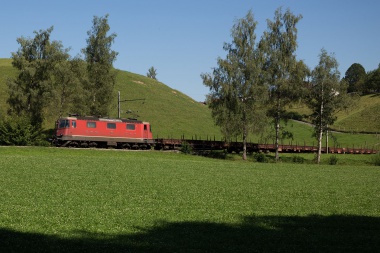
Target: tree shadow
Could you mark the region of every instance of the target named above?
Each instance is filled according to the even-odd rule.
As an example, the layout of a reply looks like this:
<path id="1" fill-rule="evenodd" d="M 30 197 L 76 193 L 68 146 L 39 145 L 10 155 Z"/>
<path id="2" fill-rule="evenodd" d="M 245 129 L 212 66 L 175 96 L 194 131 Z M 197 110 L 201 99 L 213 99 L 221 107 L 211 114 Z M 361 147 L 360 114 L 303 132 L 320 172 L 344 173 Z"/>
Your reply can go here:
<path id="1" fill-rule="evenodd" d="M 316 215 L 307 217 L 289 216 L 255 216 L 243 217 L 242 222 L 238 224 L 223 224 L 207 222 L 157 222 L 156 226 L 143 230 L 136 234 L 124 234 L 116 235 L 91 233 L 84 231 L 75 231 L 75 236 L 68 238 L 63 238 L 58 236 L 19 232 L 7 229 L 0 229 L 0 252 L 380 252 L 380 218 L 376 217 L 352 216 L 323 216 Z"/>

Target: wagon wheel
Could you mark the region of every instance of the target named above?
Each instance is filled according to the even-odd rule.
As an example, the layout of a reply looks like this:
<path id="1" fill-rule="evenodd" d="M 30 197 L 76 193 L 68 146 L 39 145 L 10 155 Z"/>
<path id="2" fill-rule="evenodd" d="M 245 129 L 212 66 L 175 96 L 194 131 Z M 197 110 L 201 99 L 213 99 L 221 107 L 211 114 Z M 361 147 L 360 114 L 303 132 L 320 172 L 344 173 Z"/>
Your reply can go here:
<path id="1" fill-rule="evenodd" d="M 89 147 L 92 148 L 96 148 L 97 147 L 97 143 L 95 142 L 91 142 L 90 144 L 89 142 Z"/>

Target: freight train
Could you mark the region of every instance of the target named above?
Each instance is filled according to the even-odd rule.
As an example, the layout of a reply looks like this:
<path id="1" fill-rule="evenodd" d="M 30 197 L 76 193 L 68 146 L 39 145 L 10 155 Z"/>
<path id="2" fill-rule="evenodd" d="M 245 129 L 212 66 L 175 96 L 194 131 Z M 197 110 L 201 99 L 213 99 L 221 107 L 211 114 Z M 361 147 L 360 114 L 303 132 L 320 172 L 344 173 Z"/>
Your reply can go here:
<path id="1" fill-rule="evenodd" d="M 95 117 L 82 117 L 75 115 L 70 115 L 72 116 L 59 118 L 56 123 L 54 136 L 51 140 L 53 145 L 58 147 L 107 148 L 112 148 L 142 150 L 149 150 L 153 148 L 157 150 L 171 150 L 180 149 L 184 144 L 190 145 L 193 150 L 225 150 L 230 153 L 233 152 L 240 153 L 243 149 L 243 143 L 238 141 L 234 142 L 210 140 L 184 139 L 153 139 L 150 123 L 133 119 L 115 119 Z M 298 145 L 279 145 L 279 152 L 316 152 L 318 148 L 314 146 Z M 375 154 L 379 151 L 375 149 L 359 148 L 329 148 L 330 153 Z M 268 152 L 274 152 L 276 148 L 274 144 L 268 144 L 246 143 L 246 149 L 249 153 L 261 151 Z M 326 148 L 322 148 L 322 152 L 327 152 Z"/>

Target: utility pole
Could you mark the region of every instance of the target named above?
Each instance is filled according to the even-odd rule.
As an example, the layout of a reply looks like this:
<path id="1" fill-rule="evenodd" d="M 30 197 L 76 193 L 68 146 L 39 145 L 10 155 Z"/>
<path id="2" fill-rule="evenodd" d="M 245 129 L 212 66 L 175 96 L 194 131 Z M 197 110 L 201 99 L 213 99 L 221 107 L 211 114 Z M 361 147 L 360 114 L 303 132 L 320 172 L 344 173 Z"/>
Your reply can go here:
<path id="1" fill-rule="evenodd" d="M 120 119 L 120 91 L 118 91 L 118 119 Z"/>

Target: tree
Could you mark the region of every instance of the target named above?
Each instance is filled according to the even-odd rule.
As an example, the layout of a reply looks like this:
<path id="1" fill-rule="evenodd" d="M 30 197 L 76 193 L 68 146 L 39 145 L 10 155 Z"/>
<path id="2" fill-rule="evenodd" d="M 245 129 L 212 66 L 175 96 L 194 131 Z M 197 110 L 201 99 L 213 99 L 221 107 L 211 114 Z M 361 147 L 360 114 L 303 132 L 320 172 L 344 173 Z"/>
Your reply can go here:
<path id="1" fill-rule="evenodd" d="M 44 118 L 44 111 L 50 103 L 53 98 L 54 88 L 54 73 L 56 65 L 66 61 L 69 58 L 68 49 L 64 49 L 60 41 L 51 41 L 50 37 L 53 27 L 46 30 L 41 30 L 38 32 L 34 32 L 35 38 L 26 38 L 22 37 L 17 39 L 20 47 L 16 53 L 12 53 L 12 65 L 19 70 L 17 78 L 8 80 L 9 95 L 8 102 L 10 106 L 9 113 L 16 116 L 23 115 L 28 118 L 32 125 L 37 128 L 42 126 Z"/>
<path id="2" fill-rule="evenodd" d="M 318 143 L 317 163 L 319 164 L 321 155 L 323 133 L 327 131 L 329 126 L 333 125 L 336 119 L 335 113 L 348 105 L 346 103 L 347 99 L 347 85 L 344 85 L 345 82 L 340 82 L 340 74 L 338 70 L 338 63 L 334 56 L 335 55 L 329 55 L 326 50 L 322 49 L 319 58 L 319 64 L 314 69 L 311 74 L 311 87 L 308 96 L 308 102 L 307 104 L 312 111 L 312 122 L 315 126 L 315 133 Z"/>
<path id="3" fill-rule="evenodd" d="M 151 78 L 155 80 L 158 80 L 156 79 L 157 73 L 157 71 L 153 66 L 148 70 L 147 77 Z"/>
<path id="4" fill-rule="evenodd" d="M 265 53 L 265 63 L 264 67 L 269 85 L 270 93 L 270 104 L 268 112 L 269 116 L 273 118 L 275 129 L 276 160 L 279 160 L 279 153 L 280 125 L 281 119 L 284 118 L 286 106 L 293 101 L 301 97 L 303 88 L 303 82 L 308 70 L 305 64 L 301 61 L 297 61 L 295 52 L 297 47 L 297 30 L 296 25 L 303 16 L 295 16 L 288 10 L 283 14 L 281 7 L 275 11 L 274 21 L 267 20 L 267 31 L 265 31 L 260 42 L 260 47 Z"/>
<path id="5" fill-rule="evenodd" d="M 112 94 L 115 83 L 116 73 L 113 67 L 113 63 L 116 59 L 118 53 L 112 50 L 111 51 L 111 46 L 117 34 L 113 33 L 107 37 L 107 34 L 110 29 L 108 22 L 108 14 L 104 17 L 100 17 L 94 16 L 92 29 L 88 32 L 87 47 L 81 50 L 84 55 L 87 66 L 87 70 L 88 76 L 87 80 L 84 80 L 84 89 L 87 91 L 86 98 L 88 109 L 88 113 L 94 115 L 108 115 L 109 111 L 109 107 L 112 101 Z"/>
<path id="6" fill-rule="evenodd" d="M 78 113 L 80 114 L 85 113 L 84 105 L 83 96 L 86 92 L 83 88 L 82 84 L 86 78 L 86 63 L 82 60 L 78 58 L 74 58 L 63 62 L 58 63 L 55 67 L 54 72 L 54 87 L 55 85 L 54 93 L 54 97 L 56 98 L 51 101 L 51 108 L 50 113 L 57 115 L 60 117 L 70 112 Z"/>
<path id="7" fill-rule="evenodd" d="M 364 87 L 365 93 L 373 93 L 380 92 L 380 65 L 379 63 L 379 67 L 376 69 L 368 72 L 367 75 Z"/>
<path id="8" fill-rule="evenodd" d="M 363 91 L 363 87 L 365 80 L 366 76 L 366 72 L 364 68 L 361 64 L 357 63 L 354 63 L 349 67 L 345 73 L 345 75 L 344 79 L 348 84 L 348 92 L 357 92 L 362 93 Z"/>
<path id="9" fill-rule="evenodd" d="M 243 159 L 246 160 L 246 143 L 250 132 L 256 130 L 261 129 L 262 117 L 263 115 L 259 109 L 265 99 L 265 95 L 267 92 L 262 79 L 262 55 L 256 44 L 256 37 L 255 33 L 256 25 L 252 12 L 250 10 L 244 18 L 240 19 L 236 22 L 231 30 L 232 43 L 224 43 L 224 49 L 227 53 L 226 59 L 217 58 L 218 67 L 214 69 L 212 74 L 207 73 L 201 75 L 204 85 L 210 88 L 210 92 L 207 97 L 208 103 L 212 111 L 212 115 L 217 125 L 221 127 L 224 136 L 228 139 L 242 135 L 243 141 Z"/>

